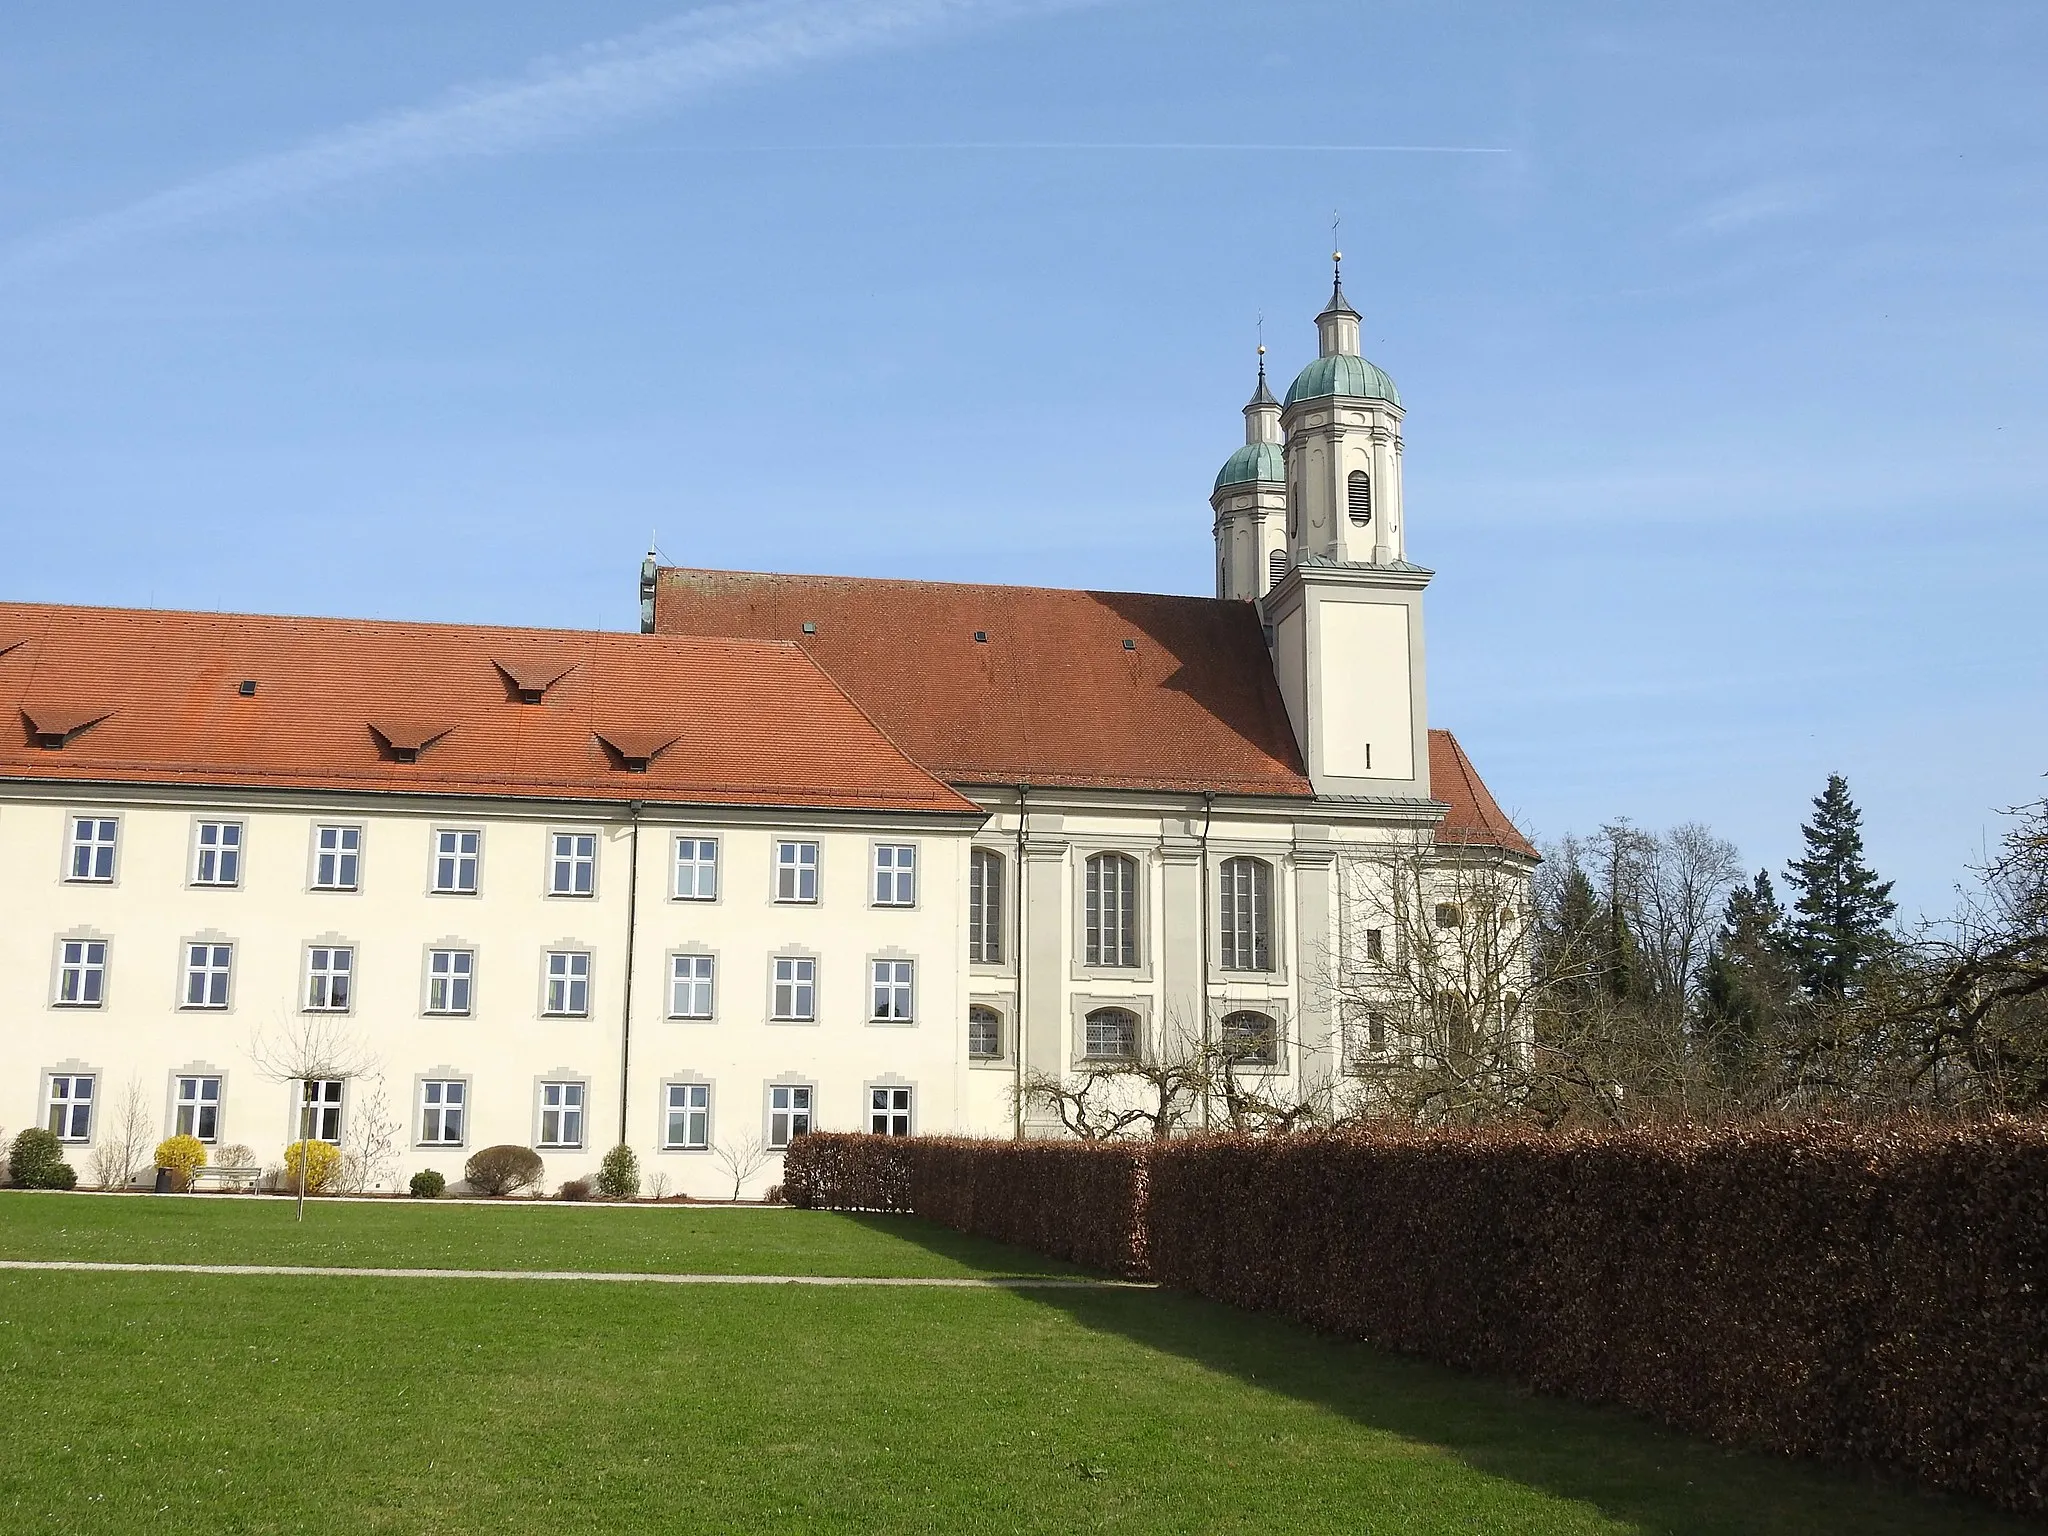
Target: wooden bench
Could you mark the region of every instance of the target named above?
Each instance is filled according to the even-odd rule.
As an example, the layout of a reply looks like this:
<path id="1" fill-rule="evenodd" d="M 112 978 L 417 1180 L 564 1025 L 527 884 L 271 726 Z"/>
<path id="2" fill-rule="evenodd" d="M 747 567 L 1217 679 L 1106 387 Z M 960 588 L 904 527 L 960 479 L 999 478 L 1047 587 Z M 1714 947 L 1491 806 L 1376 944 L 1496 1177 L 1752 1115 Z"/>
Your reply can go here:
<path id="1" fill-rule="evenodd" d="M 241 1190 L 252 1193 L 257 1191 L 262 1172 L 258 1167 L 220 1167 L 208 1166 L 197 1169 L 191 1185 L 195 1190 L 210 1185 L 226 1190 Z"/>

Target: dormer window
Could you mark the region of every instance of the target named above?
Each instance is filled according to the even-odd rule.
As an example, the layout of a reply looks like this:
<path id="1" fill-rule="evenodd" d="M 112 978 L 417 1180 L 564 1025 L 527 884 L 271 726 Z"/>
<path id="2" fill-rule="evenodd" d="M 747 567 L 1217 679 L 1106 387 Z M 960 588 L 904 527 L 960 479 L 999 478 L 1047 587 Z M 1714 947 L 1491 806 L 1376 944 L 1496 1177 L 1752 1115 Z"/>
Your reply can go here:
<path id="1" fill-rule="evenodd" d="M 546 692 L 577 666 L 577 658 L 565 652 L 548 652 L 513 656 L 493 657 L 493 664 L 505 679 L 513 698 L 522 705 L 543 704 Z"/>
<path id="2" fill-rule="evenodd" d="M 384 755 L 391 761 L 403 764 L 416 763 L 424 750 L 450 731 L 452 724 L 436 721 L 424 721 L 395 717 L 369 721 L 369 728 L 382 746 Z"/>
<path id="3" fill-rule="evenodd" d="M 1355 525 L 1363 527 L 1370 524 L 1372 517 L 1372 498 L 1370 474 L 1363 470 L 1353 470 L 1348 477 L 1348 507 L 1350 521 Z"/>

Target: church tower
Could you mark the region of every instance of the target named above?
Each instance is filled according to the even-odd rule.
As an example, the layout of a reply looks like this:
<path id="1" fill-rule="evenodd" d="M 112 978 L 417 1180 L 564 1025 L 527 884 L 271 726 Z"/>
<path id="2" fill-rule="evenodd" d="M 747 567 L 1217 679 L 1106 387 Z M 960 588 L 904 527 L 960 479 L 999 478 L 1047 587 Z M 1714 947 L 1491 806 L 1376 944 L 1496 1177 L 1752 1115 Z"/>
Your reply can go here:
<path id="1" fill-rule="evenodd" d="M 1279 415 L 1284 434 L 1287 568 L 1270 583 L 1262 603 L 1280 689 L 1318 795 L 1426 801 L 1430 798 L 1423 654 L 1422 593 L 1433 573 L 1407 562 L 1401 477 L 1401 399 L 1390 377 L 1360 354 L 1360 317 L 1343 294 L 1339 252 L 1331 298 L 1317 318 L 1318 353 L 1289 386 Z"/>
<path id="2" fill-rule="evenodd" d="M 1260 343 L 1257 387 L 1244 411 L 1245 445 L 1232 453 L 1216 477 L 1211 498 L 1216 555 L 1217 597 L 1228 600 L 1258 600 L 1284 573 L 1288 564 L 1286 522 L 1286 473 L 1279 404 L 1267 387 L 1263 347 Z"/>

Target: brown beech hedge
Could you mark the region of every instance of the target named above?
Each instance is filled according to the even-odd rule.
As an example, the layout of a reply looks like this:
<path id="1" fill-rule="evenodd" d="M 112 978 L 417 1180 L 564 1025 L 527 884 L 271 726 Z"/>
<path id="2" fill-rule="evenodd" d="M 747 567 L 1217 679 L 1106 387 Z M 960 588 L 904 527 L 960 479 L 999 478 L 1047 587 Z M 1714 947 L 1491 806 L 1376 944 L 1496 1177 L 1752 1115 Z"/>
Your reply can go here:
<path id="1" fill-rule="evenodd" d="M 1374 1344 L 1519 1379 L 1546 1392 L 1629 1407 L 1724 1442 L 1836 1461 L 1866 1463 L 2037 1515 L 2048 1514 L 2048 1125 L 2010 1121 L 1964 1126 L 1688 1128 L 1577 1135 L 1506 1131 L 1190 1138 L 1155 1146 L 811 1136 L 792 1149 L 784 1177 L 797 1204 L 916 1212 L 933 1220 L 1118 1273 L 1137 1275 Z"/>

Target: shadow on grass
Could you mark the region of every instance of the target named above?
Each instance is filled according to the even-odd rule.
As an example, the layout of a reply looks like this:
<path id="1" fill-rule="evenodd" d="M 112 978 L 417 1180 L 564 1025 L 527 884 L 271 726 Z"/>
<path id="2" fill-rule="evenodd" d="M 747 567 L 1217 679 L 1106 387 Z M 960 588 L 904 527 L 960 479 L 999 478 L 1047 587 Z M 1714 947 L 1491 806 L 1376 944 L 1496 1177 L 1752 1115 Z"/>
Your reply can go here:
<path id="1" fill-rule="evenodd" d="M 1477 1471 L 1588 1505 L 1653 1536 L 1717 1536 L 1721 1533 L 1780 1533 L 1784 1536 L 1935 1536 L 2043 1531 L 1977 1502 L 1911 1490 L 1874 1475 L 1721 1447 L 1663 1428 L 1624 1410 L 1592 1407 L 1534 1394 L 1510 1383 L 1320 1335 L 1272 1314 L 1249 1313 L 1179 1291 L 1104 1290 L 1022 1291 L 1032 1303 L 1062 1312 L 1079 1325 L 1194 1362 L 1206 1369 L 1447 1453 Z M 948 1257 L 960 1257 L 961 1233 L 913 1217 L 869 1215 L 849 1218 Z"/>

